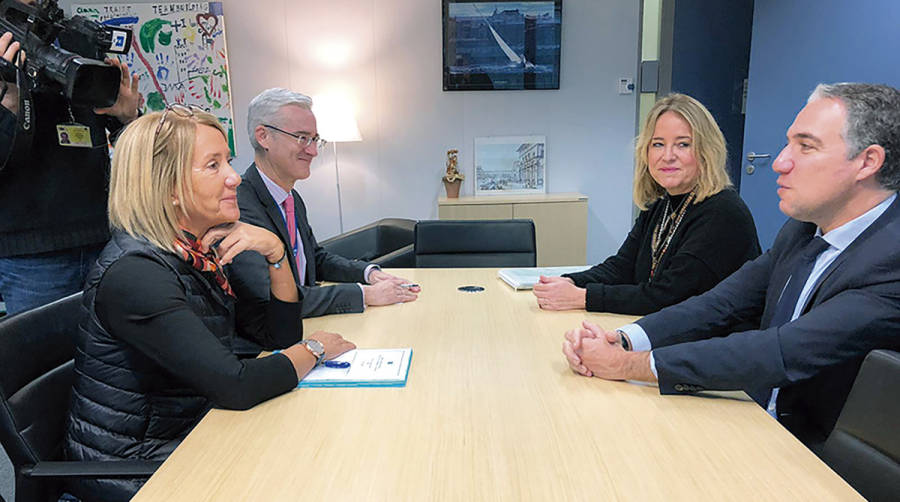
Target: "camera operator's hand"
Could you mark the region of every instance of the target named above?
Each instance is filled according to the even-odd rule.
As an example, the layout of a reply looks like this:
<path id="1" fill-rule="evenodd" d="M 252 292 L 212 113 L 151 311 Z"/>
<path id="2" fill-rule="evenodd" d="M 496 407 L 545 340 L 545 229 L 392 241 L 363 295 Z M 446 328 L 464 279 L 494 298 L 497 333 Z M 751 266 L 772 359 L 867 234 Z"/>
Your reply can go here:
<path id="1" fill-rule="evenodd" d="M 117 66 L 120 70 L 121 75 L 118 98 L 112 107 L 95 109 L 94 113 L 110 115 L 116 118 L 125 125 L 138 117 L 138 109 L 143 99 L 138 91 L 139 76 L 136 74 L 130 74 L 127 63 L 119 61 L 115 59 L 108 58 L 104 61 L 111 65 Z"/>
<path id="2" fill-rule="evenodd" d="M 13 59 L 20 48 L 19 42 L 13 42 L 13 35 L 9 32 L 5 32 L 0 38 L 0 56 L 8 62 L 12 63 Z M 0 86 L 6 85 L 6 91 L 0 104 L 14 114 L 17 114 L 19 101 L 18 89 L 16 83 L 6 82 L 0 84 Z"/>

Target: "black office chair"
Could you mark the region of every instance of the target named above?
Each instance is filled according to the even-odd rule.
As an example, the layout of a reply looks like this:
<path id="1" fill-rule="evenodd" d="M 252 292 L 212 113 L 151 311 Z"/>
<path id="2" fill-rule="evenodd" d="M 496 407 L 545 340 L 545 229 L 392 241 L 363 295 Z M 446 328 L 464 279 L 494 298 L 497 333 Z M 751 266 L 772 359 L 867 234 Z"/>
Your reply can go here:
<path id="1" fill-rule="evenodd" d="M 385 218 L 362 227 L 344 233 L 328 239 L 319 243 L 326 251 L 348 258 L 371 262 L 386 268 L 407 268 L 415 266 L 413 249 L 415 220 L 392 218 Z"/>
<path id="2" fill-rule="evenodd" d="M 503 267 L 536 267 L 536 257 L 535 232 L 533 221 L 529 219 L 515 220 L 430 220 L 418 222 L 415 228 L 415 260 L 417 268 L 480 268 Z"/>
<path id="3" fill-rule="evenodd" d="M 63 480 L 67 478 L 148 478 L 162 462 L 130 461 L 90 462 L 62 461 L 62 448 L 70 395 L 74 380 L 73 359 L 82 293 L 78 293 L 47 305 L 0 320 L 0 441 L 10 458 L 16 475 L 15 498 L 17 502 L 56 501 L 64 490 Z"/>
<path id="4" fill-rule="evenodd" d="M 900 495 L 900 423 L 900 400 L 897 393 L 900 388 L 900 353 L 887 350 L 876 350 L 869 353 L 863 363 L 834 429 L 826 441 L 821 455 L 824 461 L 869 501 L 896 501 Z"/>

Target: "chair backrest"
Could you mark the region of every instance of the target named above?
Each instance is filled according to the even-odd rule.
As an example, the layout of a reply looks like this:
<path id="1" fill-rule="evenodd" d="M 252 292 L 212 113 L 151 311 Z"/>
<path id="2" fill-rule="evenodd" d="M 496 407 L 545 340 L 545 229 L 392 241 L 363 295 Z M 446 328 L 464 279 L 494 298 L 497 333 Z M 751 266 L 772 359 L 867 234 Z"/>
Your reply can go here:
<path id="1" fill-rule="evenodd" d="M 823 460 L 866 498 L 871 501 L 896 500 L 900 494 L 900 422 L 900 402 L 897 392 L 900 387 L 900 353 L 887 350 L 875 350 L 868 354 L 862 365 L 835 427 L 825 443 L 822 453 Z"/>
<path id="2" fill-rule="evenodd" d="M 377 222 L 378 233 L 377 238 L 377 247 L 379 255 L 384 255 L 414 243 L 414 231 L 416 220 L 393 218 L 385 218 Z"/>
<path id="3" fill-rule="evenodd" d="M 536 257 L 535 232 L 533 221 L 529 219 L 517 219 L 515 220 L 430 220 L 418 222 L 415 228 L 415 248 L 416 267 L 422 268 L 455 267 L 483 268 L 498 267 L 536 267 Z"/>
<path id="4" fill-rule="evenodd" d="M 372 223 L 325 240 L 319 243 L 327 251 L 347 258 L 368 261 L 374 261 L 380 264 L 379 259 L 413 243 L 413 236 L 415 220 L 392 218 L 385 218 Z"/>
<path id="5" fill-rule="evenodd" d="M 0 320 L 0 439 L 15 468 L 41 461 L 60 459 L 70 395 L 74 380 L 73 359 L 82 293 L 78 293 L 49 304 Z"/>

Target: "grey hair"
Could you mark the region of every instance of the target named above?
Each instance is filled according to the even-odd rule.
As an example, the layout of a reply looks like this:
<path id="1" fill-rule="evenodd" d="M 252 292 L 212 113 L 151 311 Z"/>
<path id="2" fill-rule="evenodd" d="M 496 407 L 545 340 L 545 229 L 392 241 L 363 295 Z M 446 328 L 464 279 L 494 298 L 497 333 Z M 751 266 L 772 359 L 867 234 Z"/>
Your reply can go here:
<path id="1" fill-rule="evenodd" d="M 247 128 L 251 144 L 256 152 L 264 151 L 263 147 L 258 143 L 255 137 L 255 131 L 258 126 L 272 123 L 276 118 L 281 108 L 288 105 L 296 105 L 311 111 L 313 103 L 311 97 L 283 88 L 271 88 L 262 92 L 252 99 L 248 107 Z"/>
<path id="2" fill-rule="evenodd" d="M 883 188 L 895 191 L 900 190 L 900 90 L 887 85 L 858 83 L 837 83 L 833 84 L 819 84 L 810 95 L 808 102 L 824 98 L 839 99 L 847 109 L 847 117 L 842 136 L 848 146 L 848 159 L 854 158 L 870 145 L 880 145 L 885 151 L 884 163 L 876 175 L 876 179 Z"/>

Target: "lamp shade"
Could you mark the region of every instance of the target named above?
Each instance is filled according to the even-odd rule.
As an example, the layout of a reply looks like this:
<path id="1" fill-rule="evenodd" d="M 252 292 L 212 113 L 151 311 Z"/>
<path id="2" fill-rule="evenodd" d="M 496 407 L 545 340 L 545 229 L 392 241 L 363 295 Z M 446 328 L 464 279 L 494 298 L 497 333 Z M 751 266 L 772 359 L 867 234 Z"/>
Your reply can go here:
<path id="1" fill-rule="evenodd" d="M 321 137 L 330 142 L 353 142 L 362 140 L 352 108 L 346 101 L 328 97 L 316 97 L 313 109 L 317 122 L 318 133 Z"/>

